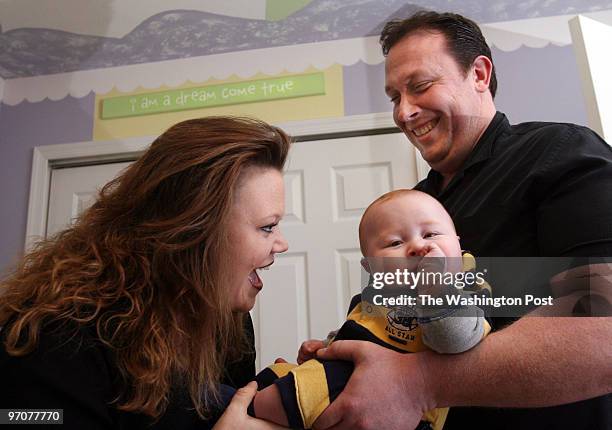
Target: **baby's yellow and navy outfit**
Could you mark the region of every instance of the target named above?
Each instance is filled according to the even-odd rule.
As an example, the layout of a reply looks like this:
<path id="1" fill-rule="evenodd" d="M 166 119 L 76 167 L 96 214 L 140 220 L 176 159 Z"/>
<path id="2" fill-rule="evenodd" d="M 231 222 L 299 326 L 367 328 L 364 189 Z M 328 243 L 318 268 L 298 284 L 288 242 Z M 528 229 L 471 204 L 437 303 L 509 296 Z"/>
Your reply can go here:
<path id="1" fill-rule="evenodd" d="M 258 388 L 262 389 L 273 383 L 278 387 L 290 428 L 308 429 L 344 388 L 353 371 L 353 362 L 334 360 L 327 361 L 312 359 L 299 366 L 287 363 L 274 364 L 261 371 L 257 376 Z M 363 340 L 372 342 L 398 352 L 407 353 L 418 352 L 431 349 L 441 352 L 461 352 L 459 351 L 440 351 L 425 337 L 423 328 L 428 324 L 433 324 L 425 330 L 433 341 L 436 336 L 436 331 L 448 329 L 439 324 L 457 323 L 464 324 L 466 315 L 460 313 L 467 308 L 453 309 L 441 318 L 421 318 L 407 307 L 387 308 L 362 301 L 361 294 L 352 298 L 346 322 L 334 335 L 333 340 Z M 473 320 L 466 336 L 473 338 L 468 349 L 476 344 L 489 333 L 490 327 L 481 309 L 476 308 L 479 312 Z M 448 414 L 448 408 L 438 408 L 425 413 L 417 429 L 441 430 Z M 490 296 L 491 292 L 490 286 L 486 282 L 481 285 L 472 284 L 464 288 L 464 294 L 476 294 L 480 296 Z M 475 259 L 470 253 L 463 253 L 463 272 L 475 271 Z M 460 339 L 458 345 L 465 344 L 465 339 Z M 250 406 L 249 414 L 257 415 Z"/>

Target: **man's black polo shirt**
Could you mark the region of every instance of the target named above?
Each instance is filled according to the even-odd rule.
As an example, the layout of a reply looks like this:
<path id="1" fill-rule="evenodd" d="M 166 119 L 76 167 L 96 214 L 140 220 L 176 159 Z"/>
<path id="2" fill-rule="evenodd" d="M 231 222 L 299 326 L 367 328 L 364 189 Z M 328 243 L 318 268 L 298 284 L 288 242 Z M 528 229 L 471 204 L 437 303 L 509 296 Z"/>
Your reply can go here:
<path id="1" fill-rule="evenodd" d="M 463 247 L 478 257 L 543 256 L 612 256 L 612 148 L 597 135 L 587 128 L 571 124 L 531 122 L 511 126 L 503 113 L 498 111 L 462 168 L 444 190 L 440 190 L 443 177 L 433 170 L 415 188 L 436 197 L 445 207 L 452 217 Z M 445 429 L 612 429 L 612 394 L 597 399 L 549 408 L 527 409 L 452 408 Z"/>

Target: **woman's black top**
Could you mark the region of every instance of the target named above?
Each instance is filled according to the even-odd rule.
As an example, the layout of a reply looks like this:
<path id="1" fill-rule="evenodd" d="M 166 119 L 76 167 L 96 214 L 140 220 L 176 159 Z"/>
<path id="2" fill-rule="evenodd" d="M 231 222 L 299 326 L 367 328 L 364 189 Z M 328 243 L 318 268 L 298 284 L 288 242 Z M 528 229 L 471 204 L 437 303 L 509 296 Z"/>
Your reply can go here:
<path id="1" fill-rule="evenodd" d="M 0 409 L 40 410 L 63 409 L 63 429 L 204 429 L 211 428 L 224 406 L 208 421 L 201 420 L 196 413 L 186 390 L 175 387 L 170 398 L 170 403 L 164 415 L 156 423 L 143 414 L 120 411 L 113 402 L 117 396 L 119 376 L 112 352 L 98 340 L 94 330 L 81 328 L 76 335 L 71 331 L 49 325 L 42 331 L 38 346 L 34 352 L 22 357 L 9 357 L 4 346 L 4 333 L 0 332 L 1 345 L 0 350 Z M 227 364 L 221 392 L 225 404 L 230 400 L 234 391 L 255 378 L 255 352 L 238 362 Z M 250 345 L 254 346 L 252 321 L 249 316 L 244 320 Z"/>

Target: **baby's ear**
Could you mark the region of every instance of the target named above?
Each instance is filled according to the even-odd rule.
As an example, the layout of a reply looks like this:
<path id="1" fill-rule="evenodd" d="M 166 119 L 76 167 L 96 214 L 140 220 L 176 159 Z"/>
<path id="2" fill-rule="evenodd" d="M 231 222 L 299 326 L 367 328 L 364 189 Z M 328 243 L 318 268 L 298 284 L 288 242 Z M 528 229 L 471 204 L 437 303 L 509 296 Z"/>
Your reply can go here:
<path id="1" fill-rule="evenodd" d="M 369 273 L 371 273 L 370 265 L 369 264 L 367 258 L 365 258 L 365 257 L 361 259 L 361 266 Z"/>

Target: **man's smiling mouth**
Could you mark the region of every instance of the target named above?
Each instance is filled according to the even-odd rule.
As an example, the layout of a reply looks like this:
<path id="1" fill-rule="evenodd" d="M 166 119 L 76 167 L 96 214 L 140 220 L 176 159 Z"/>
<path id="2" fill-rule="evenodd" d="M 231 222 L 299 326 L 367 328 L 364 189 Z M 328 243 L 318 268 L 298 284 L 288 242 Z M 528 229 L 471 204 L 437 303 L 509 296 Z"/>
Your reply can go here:
<path id="1" fill-rule="evenodd" d="M 435 119 L 431 121 L 430 121 L 422 126 L 416 128 L 411 130 L 414 135 L 418 137 L 422 137 L 424 135 L 428 133 L 438 124 L 439 120 L 440 119 Z"/>

